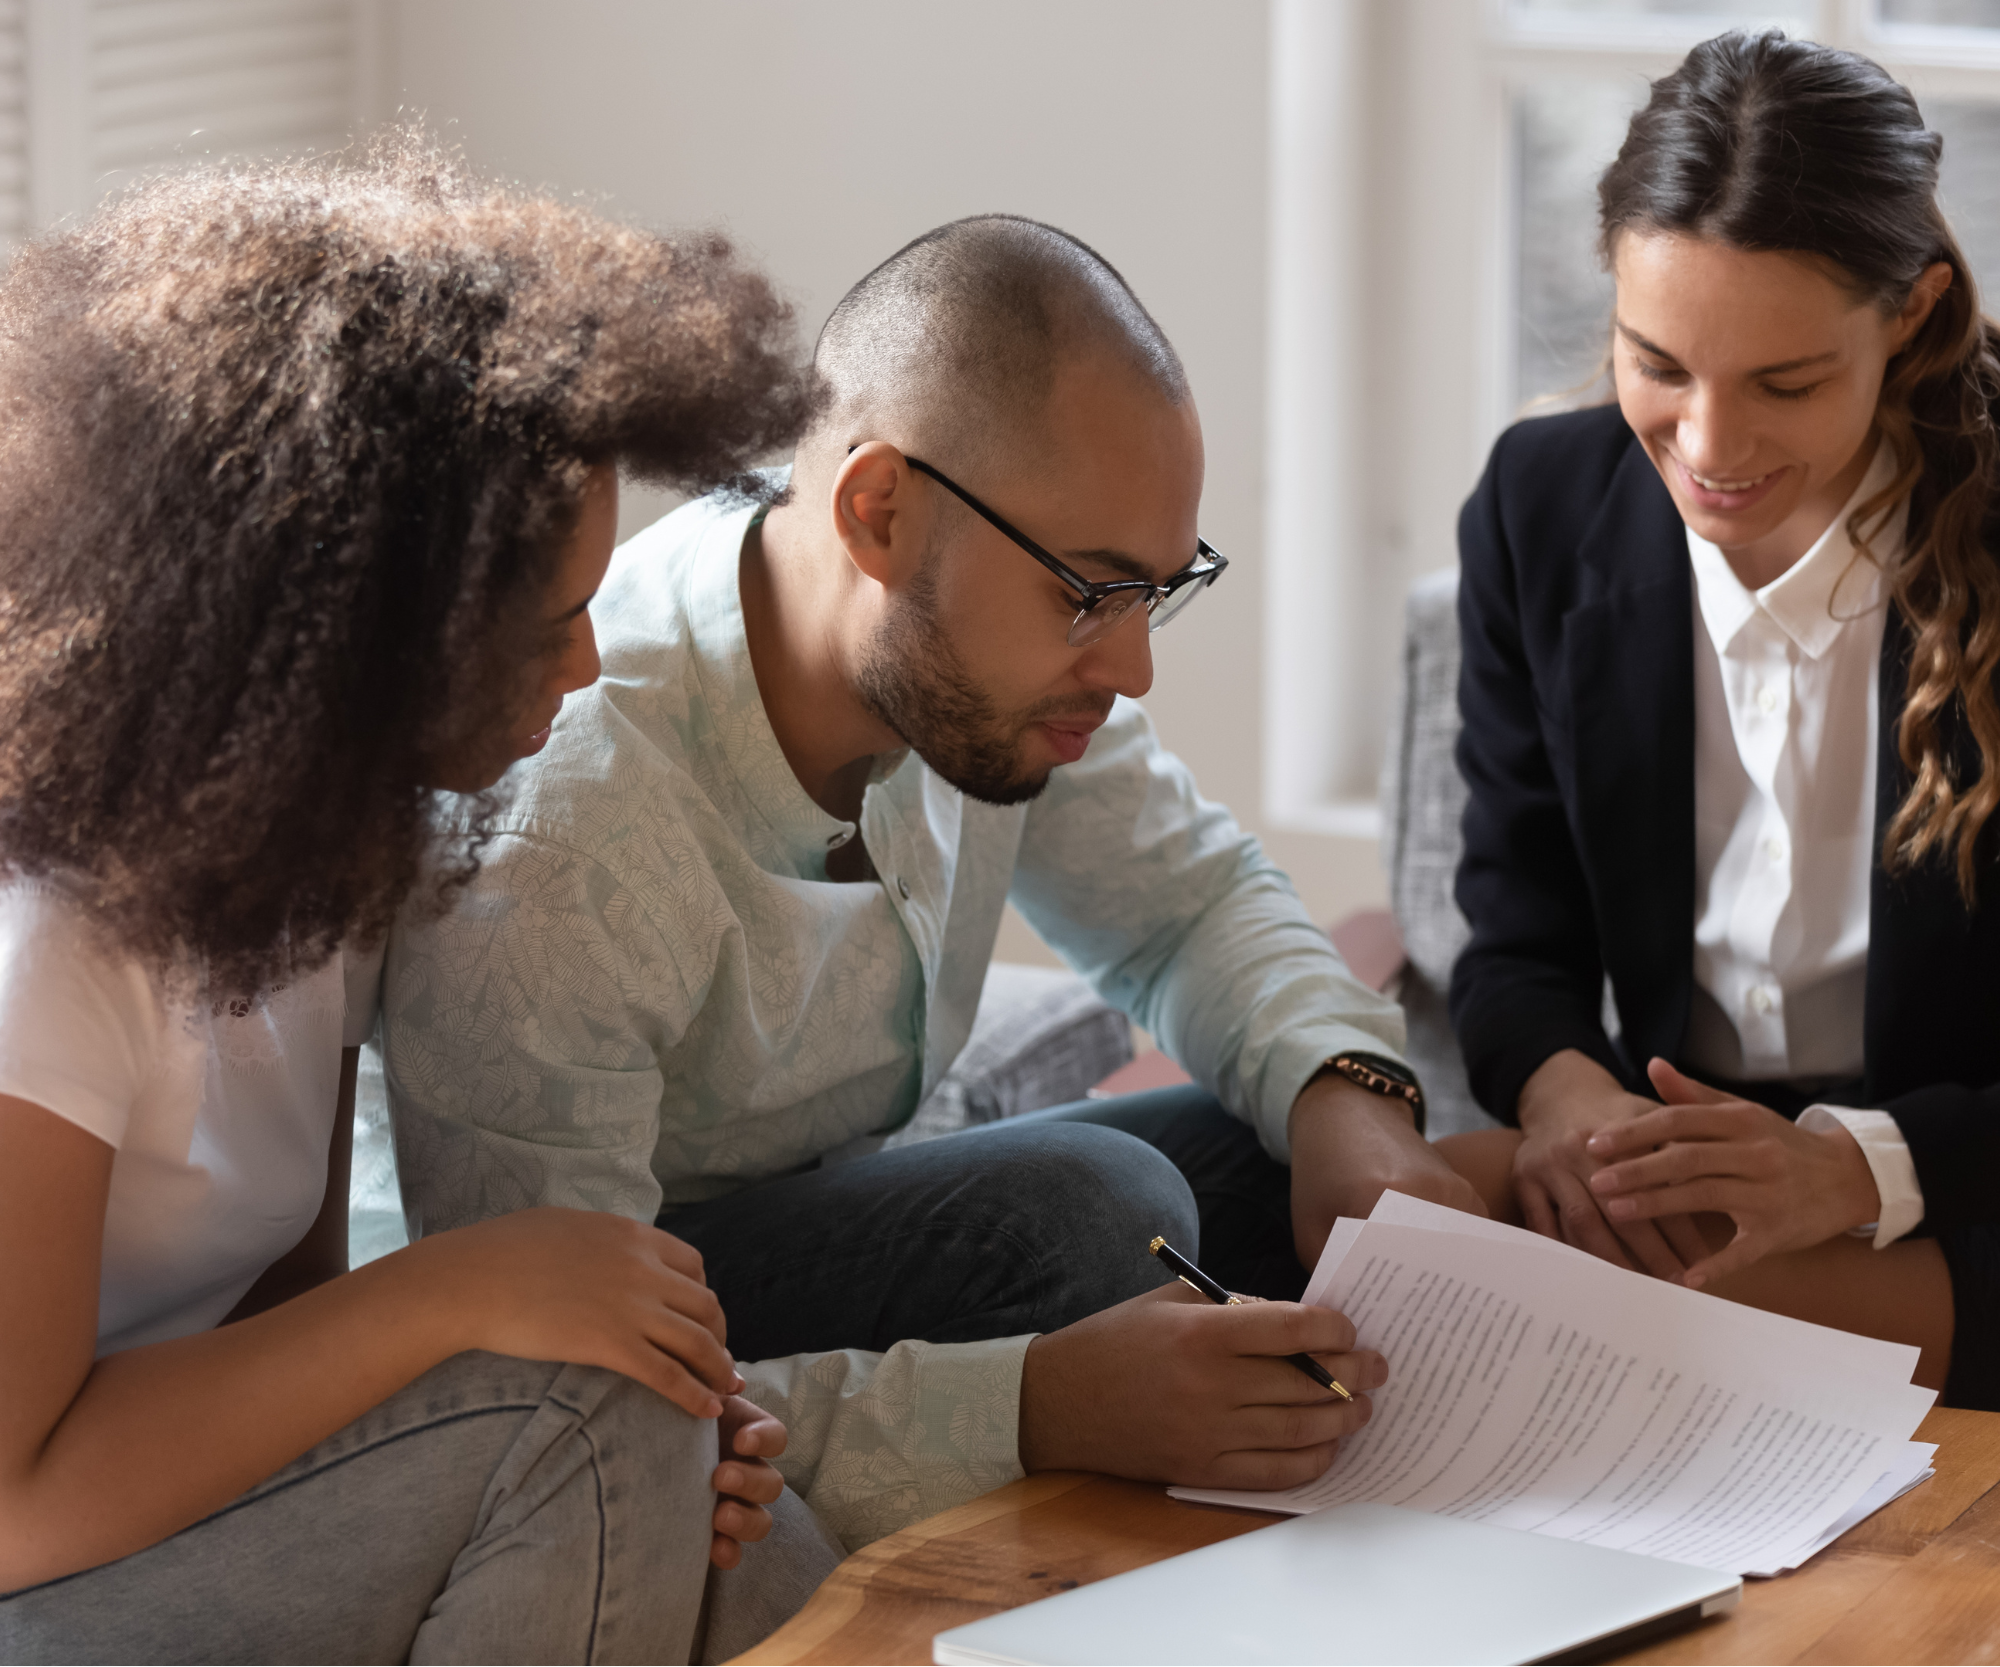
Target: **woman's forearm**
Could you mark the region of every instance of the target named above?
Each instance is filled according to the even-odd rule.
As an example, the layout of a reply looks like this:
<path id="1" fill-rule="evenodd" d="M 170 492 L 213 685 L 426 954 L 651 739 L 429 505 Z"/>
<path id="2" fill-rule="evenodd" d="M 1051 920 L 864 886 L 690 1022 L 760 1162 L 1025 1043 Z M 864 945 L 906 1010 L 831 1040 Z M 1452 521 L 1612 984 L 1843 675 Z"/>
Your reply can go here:
<path id="1" fill-rule="evenodd" d="M 95 1566 L 151 1545 L 218 1509 L 445 1359 L 474 1345 L 467 1316 L 477 1308 L 449 1236 L 417 1244 L 236 1324 L 99 1359 L 37 1453 L 19 1458 L 0 1475 L 0 1590 L 9 1590 Z"/>

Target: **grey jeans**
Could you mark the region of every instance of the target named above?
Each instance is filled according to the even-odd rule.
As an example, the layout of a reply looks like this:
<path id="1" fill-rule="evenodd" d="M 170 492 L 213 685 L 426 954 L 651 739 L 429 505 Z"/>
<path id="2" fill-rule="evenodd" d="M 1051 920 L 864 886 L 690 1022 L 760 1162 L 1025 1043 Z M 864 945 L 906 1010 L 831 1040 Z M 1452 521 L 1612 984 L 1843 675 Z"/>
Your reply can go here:
<path id="1" fill-rule="evenodd" d="M 669 1662 L 728 1659 L 789 1618 L 841 1556 L 805 1505 L 788 1493 L 774 1509 L 775 1531 L 733 1571 L 712 1573 L 708 1561 L 716 1430 L 615 1372 L 467 1353 L 446 1362 L 207 1519 L 152 1547 L 101 1567 L 0 1597 L 0 1660 L 55 1662 Z"/>

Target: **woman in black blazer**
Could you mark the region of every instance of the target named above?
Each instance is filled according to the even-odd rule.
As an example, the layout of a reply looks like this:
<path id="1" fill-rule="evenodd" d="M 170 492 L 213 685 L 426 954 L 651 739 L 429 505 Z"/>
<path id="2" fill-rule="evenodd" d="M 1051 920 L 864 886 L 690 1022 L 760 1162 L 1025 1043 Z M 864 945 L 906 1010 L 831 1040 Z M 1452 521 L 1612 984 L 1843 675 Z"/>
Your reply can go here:
<path id="1" fill-rule="evenodd" d="M 1614 1260 L 1818 1321 L 1920 1345 L 1924 1380 L 1959 1404 L 2000 1407 L 2000 1016 L 2000 909 L 1991 820 L 2000 795 L 2000 567 L 1994 557 L 2000 363 L 1963 257 L 1934 200 L 1939 146 L 1908 93 L 1868 60 L 1780 36 L 1733 35 L 1706 43 L 1656 87 L 1600 187 L 1603 256 L 1618 282 L 1612 365 L 1618 403 L 1519 424 L 1502 437 L 1461 520 L 1462 768 L 1470 793 L 1457 895 L 1473 933 L 1452 977 L 1452 1013 L 1477 1097 L 1520 1130 L 1513 1184 L 1528 1225 Z M 1714 621 L 1783 612 L 1771 587 L 1793 570 L 1792 610 L 1813 565 L 1838 583 L 1804 624 L 1791 681 L 1748 682 Z M 1720 823 L 1697 789 L 1730 773 L 1857 836 L 1772 879 L 1825 826 L 1805 825 L 1745 847 L 1741 825 Z M 1771 953 L 1767 984 L 1728 983 L 1696 933 L 1718 911 Z M 1784 985 L 1802 942 L 1831 943 L 1847 930 L 1845 971 L 1807 991 Z M 1751 1042 L 1774 1005 L 1792 1026 L 1772 1048 Z M 1842 636 L 1874 608 L 1881 640 Z M 1717 1058 L 1756 1061 L 1724 1081 Z M 1846 705 L 1832 703 L 1846 653 Z"/>

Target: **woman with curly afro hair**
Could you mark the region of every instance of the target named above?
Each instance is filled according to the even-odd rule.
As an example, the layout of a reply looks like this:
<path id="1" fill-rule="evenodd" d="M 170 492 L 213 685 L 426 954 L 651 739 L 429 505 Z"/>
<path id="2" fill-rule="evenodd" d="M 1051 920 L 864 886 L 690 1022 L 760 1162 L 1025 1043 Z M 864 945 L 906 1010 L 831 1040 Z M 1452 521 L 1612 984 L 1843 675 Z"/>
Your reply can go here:
<path id="1" fill-rule="evenodd" d="M 767 1462 L 785 1432 L 741 1398 L 719 1307 L 690 1248 L 649 1226 L 588 1211 L 540 1209 L 433 1236 L 350 1274 L 343 1235 L 356 1045 L 369 1031 L 384 933 L 400 906 L 435 907 L 471 872 L 502 773 L 541 745 L 562 698 L 598 675 L 588 607 L 613 544 L 618 470 L 697 488 L 729 479 L 793 437 L 806 410 L 784 305 L 719 239 L 663 240 L 543 199 L 480 187 L 406 135 L 356 165 L 304 164 L 166 178 L 21 251 L 0 283 L 0 1466 L 0 1656 L 8 1659 L 687 1660 L 706 1592 L 710 1648 L 759 1603 L 759 1580 L 798 1583 L 771 1539 L 709 1592 L 709 1564 L 733 1569 L 778 1517 L 807 1565 L 826 1552 Z M 439 790 L 471 794 L 471 838 L 444 845 Z"/>

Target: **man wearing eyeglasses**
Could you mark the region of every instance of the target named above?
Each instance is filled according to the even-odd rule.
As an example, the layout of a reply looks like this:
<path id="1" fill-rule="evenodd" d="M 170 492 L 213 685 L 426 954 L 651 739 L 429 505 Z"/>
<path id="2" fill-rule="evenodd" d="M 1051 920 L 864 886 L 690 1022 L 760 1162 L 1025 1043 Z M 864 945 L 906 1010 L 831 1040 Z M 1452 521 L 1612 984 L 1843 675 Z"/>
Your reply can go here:
<path id="1" fill-rule="evenodd" d="M 850 1546 L 1031 1469 L 1075 1467 L 1185 1483 L 1267 1487 L 1317 1476 L 1367 1409 L 1324 1394 L 1280 1357 L 1304 1349 L 1363 1391 L 1383 1373 L 1340 1316 L 1295 1303 L 1336 1214 L 1365 1214 L 1385 1185 L 1478 1211 L 1478 1198 L 1422 1140 L 1397 1009 L 1357 983 L 1261 850 L 1158 743 L 1138 700 L 1152 683 L 1150 631 L 1186 616 L 1229 565 L 1197 532 L 1202 432 L 1178 356 L 1120 277 L 1084 244 L 1038 223 L 990 215 L 928 233 L 860 282 L 829 319 L 814 354 L 820 399 L 789 476 L 758 503 L 719 494 L 686 506 L 623 546 L 594 608 L 606 674 L 557 721 L 452 917 L 400 930 L 389 954 L 385 1054 L 411 1209 L 436 1229 L 535 1203 L 583 1204 L 653 1221 L 701 1250 L 752 1395 L 793 1426 L 787 1474 Z M 881 1151 L 963 1047 L 1009 897 L 1054 948 L 1185 1065 L 1200 1085 Z M 1146 1247 L 1160 1233 L 1265 1305 L 1214 1309 L 1168 1286 Z"/>

